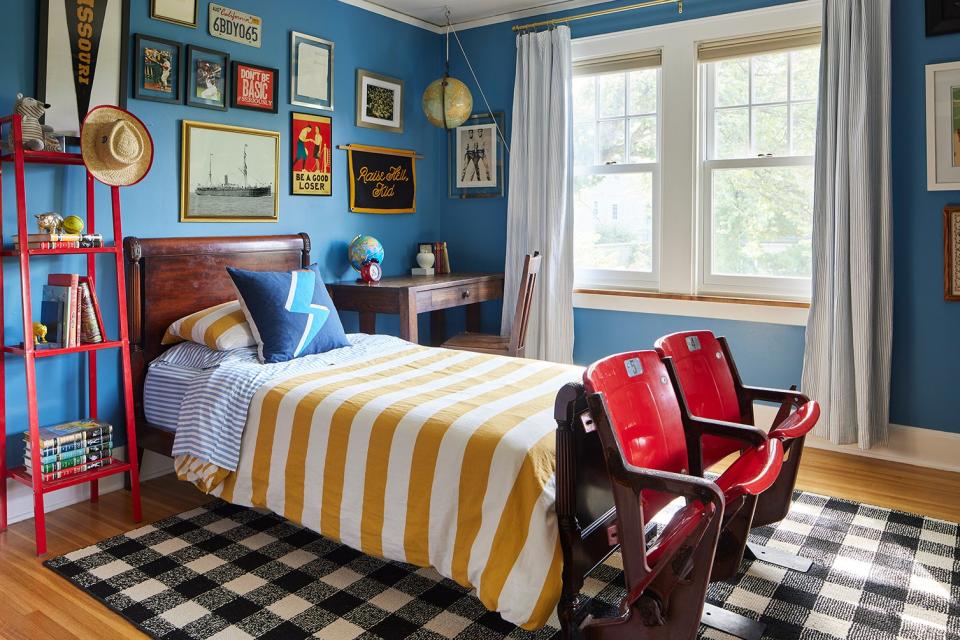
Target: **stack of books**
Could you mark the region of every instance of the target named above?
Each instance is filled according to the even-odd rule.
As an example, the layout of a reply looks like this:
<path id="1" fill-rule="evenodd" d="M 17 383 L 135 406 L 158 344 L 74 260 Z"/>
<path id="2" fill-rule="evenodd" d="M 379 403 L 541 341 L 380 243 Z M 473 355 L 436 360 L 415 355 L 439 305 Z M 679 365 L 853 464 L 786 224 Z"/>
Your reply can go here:
<path id="1" fill-rule="evenodd" d="M 40 322 L 47 327 L 46 343 L 37 344 L 37 348 L 68 348 L 86 344 L 95 344 L 103 342 L 105 334 L 100 309 L 93 282 L 87 277 L 76 274 L 49 274 L 48 284 L 43 287 L 40 315 Z"/>
<path id="2" fill-rule="evenodd" d="M 43 481 L 57 480 L 112 464 L 112 426 L 106 423 L 89 420 L 81 420 L 39 429 L 41 476 Z M 24 433 L 26 447 L 24 457 L 26 469 L 32 474 L 32 453 L 29 433 Z"/>
<path id="3" fill-rule="evenodd" d="M 433 242 L 434 249 L 435 261 L 434 270 L 437 275 L 452 273 L 451 272 L 449 256 L 446 242 Z"/>
<path id="4" fill-rule="evenodd" d="M 101 234 L 58 234 L 39 233 L 35 234 L 28 234 L 28 249 L 54 249 L 103 247 L 103 238 Z M 19 237 L 14 235 L 13 240 L 14 251 L 19 249 Z"/>

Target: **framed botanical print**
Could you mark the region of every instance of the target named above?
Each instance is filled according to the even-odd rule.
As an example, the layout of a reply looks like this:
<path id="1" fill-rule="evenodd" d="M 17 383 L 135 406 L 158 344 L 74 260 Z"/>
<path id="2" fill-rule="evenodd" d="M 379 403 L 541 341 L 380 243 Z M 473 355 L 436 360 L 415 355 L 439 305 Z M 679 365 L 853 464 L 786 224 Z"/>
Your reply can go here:
<path id="1" fill-rule="evenodd" d="M 150 17 L 156 20 L 160 20 L 187 27 L 197 28 L 197 0 L 150 0 Z"/>
<path id="2" fill-rule="evenodd" d="M 182 124 L 181 193 L 180 222 L 277 222 L 279 205 L 278 189 L 279 171 L 280 136 L 279 132 L 185 120 Z"/>
<path id="3" fill-rule="evenodd" d="M 299 106 L 334 111 L 333 97 L 334 43 L 330 41 L 294 31 L 291 34 L 291 104 Z"/>
<path id="4" fill-rule="evenodd" d="M 928 37 L 960 32 L 960 4 L 955 0 L 925 0 L 925 17 L 926 33 Z"/>
<path id="5" fill-rule="evenodd" d="M 948 301 L 960 301 L 960 205 L 950 205 L 944 208 L 944 298 Z"/>
<path id="6" fill-rule="evenodd" d="M 332 196 L 332 119 L 327 116 L 291 112 L 291 135 L 290 139 L 291 153 L 291 195 Z"/>
<path id="7" fill-rule="evenodd" d="M 356 93 L 357 101 L 356 126 L 375 129 L 397 133 L 403 133 L 403 81 L 362 69 L 358 69 Z"/>
<path id="8" fill-rule="evenodd" d="M 134 68 L 134 98 L 138 99 L 178 104 L 182 102 L 181 63 L 182 48 L 179 43 L 164 39 L 137 33 L 135 37 Z"/>
<path id="9" fill-rule="evenodd" d="M 960 190 L 960 62 L 926 65 L 926 117 L 928 190 Z"/>
<path id="10" fill-rule="evenodd" d="M 188 45 L 186 52 L 186 77 L 185 81 L 188 105 L 192 106 L 227 111 L 227 104 L 229 55 L 223 52 L 208 49 L 193 45 Z"/>
<path id="11" fill-rule="evenodd" d="M 80 125 L 90 108 L 99 105 L 126 106 L 128 50 L 130 9 L 129 0 L 86 0 L 82 3 L 72 0 L 39 0 L 38 21 L 37 99 L 52 105 L 45 113 L 44 123 L 75 141 L 79 135 Z"/>
<path id="12" fill-rule="evenodd" d="M 504 192 L 504 173 L 503 162 L 504 150 L 498 132 L 503 130 L 504 113 L 496 112 L 492 114 L 480 114 L 471 116 L 460 126 L 448 132 L 448 195 L 452 198 L 483 198 L 502 197 Z"/>
<path id="13" fill-rule="evenodd" d="M 232 61 L 232 80 L 231 107 L 278 113 L 278 69 Z"/>

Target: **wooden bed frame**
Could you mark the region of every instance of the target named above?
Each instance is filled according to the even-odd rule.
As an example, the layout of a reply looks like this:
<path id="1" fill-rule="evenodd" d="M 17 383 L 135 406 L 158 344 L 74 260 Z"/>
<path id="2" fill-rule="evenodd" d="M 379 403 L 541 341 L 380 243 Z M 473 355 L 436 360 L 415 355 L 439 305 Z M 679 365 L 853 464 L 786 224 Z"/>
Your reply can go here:
<path id="1" fill-rule="evenodd" d="M 293 235 L 233 237 L 145 238 L 129 237 L 124 240 L 128 293 L 128 315 L 136 426 L 140 459 L 145 449 L 171 456 L 174 434 L 146 421 L 143 408 L 143 389 L 148 364 L 165 350 L 161 340 L 168 326 L 183 316 L 236 298 L 236 292 L 225 267 L 232 266 L 251 270 L 280 271 L 304 268 L 309 265 L 311 244 L 307 233 Z M 558 609 L 564 639 L 579 637 L 577 626 L 584 613 L 579 593 L 587 573 L 618 548 L 612 493 L 598 434 L 578 419 L 586 407 L 582 388 L 574 384 L 559 389 L 555 409 L 557 424 L 557 516 L 564 561 L 562 594 Z"/>

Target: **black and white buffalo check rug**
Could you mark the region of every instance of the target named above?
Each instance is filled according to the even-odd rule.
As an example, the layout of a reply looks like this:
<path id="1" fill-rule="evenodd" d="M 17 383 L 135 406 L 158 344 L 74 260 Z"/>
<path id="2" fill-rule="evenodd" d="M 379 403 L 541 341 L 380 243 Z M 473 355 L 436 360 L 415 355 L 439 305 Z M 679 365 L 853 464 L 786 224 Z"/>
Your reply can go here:
<path id="1" fill-rule="evenodd" d="M 155 638 L 238 640 L 247 638 L 290 639 L 313 637 L 329 640 L 376 639 L 547 639 L 558 635 L 555 623 L 533 634 L 517 629 L 486 609 L 467 590 L 429 570 L 371 558 L 272 515 L 218 501 L 48 561 L 46 565 Z M 805 575 L 761 562 L 745 562 L 736 579 L 710 587 L 709 602 L 765 622 L 767 639 L 960 640 L 960 533 L 956 524 L 801 492 L 785 522 L 756 531 L 753 540 L 812 558 L 814 567 Z M 583 591 L 599 603 L 616 603 L 623 593 L 618 553 L 589 577 Z M 727 638 L 716 631 L 702 629 L 701 638 Z"/>

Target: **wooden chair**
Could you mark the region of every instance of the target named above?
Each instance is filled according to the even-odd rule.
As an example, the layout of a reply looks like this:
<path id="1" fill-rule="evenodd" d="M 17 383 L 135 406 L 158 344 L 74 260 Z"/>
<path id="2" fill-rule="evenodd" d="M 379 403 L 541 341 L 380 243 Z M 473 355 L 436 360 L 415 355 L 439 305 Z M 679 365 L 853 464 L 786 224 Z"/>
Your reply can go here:
<path id="1" fill-rule="evenodd" d="M 526 255 L 524 263 L 523 275 L 521 280 L 511 336 L 506 336 L 467 332 L 457 335 L 443 343 L 440 347 L 445 348 L 516 357 L 525 357 L 525 342 L 535 285 L 540 268 L 542 257 L 538 251 L 531 255 Z"/>

